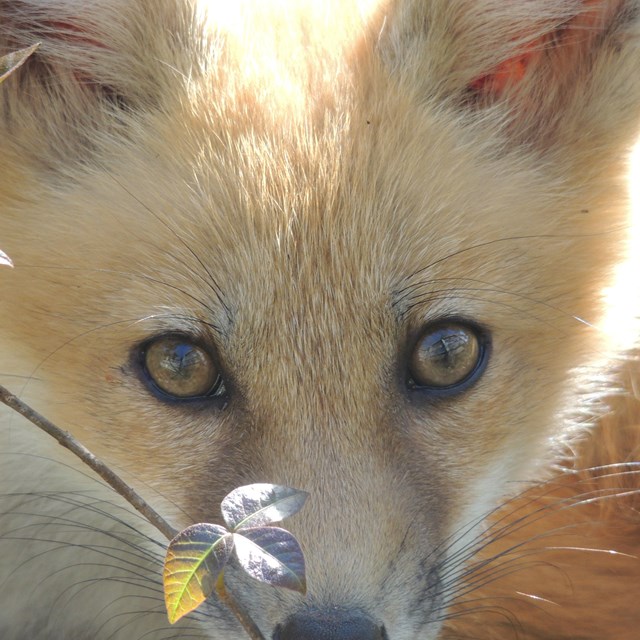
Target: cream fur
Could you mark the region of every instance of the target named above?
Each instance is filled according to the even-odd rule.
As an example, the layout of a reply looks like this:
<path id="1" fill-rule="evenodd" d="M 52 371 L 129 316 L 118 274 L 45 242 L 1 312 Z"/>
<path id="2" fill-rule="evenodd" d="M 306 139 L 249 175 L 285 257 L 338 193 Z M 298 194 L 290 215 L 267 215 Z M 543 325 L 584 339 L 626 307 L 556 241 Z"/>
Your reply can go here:
<path id="1" fill-rule="evenodd" d="M 389 640 L 436 639 L 454 595 L 468 595 L 462 586 L 480 520 L 521 482 L 547 477 L 551 466 L 601 409 L 598 401 L 616 384 L 611 363 L 634 344 L 606 334 L 606 290 L 629 255 L 632 221 L 625 178 L 640 119 L 640 1 L 446 0 L 205 2 L 192 0 L 0 0 L 0 47 L 3 51 L 43 42 L 36 56 L 0 88 L 0 246 L 16 263 L 0 271 L 0 380 L 114 466 L 177 527 L 218 517 L 219 499 L 236 485 L 259 480 L 288 484 L 311 491 L 310 503 L 289 525 L 307 551 L 309 592 L 306 600 L 230 577 L 266 636 L 303 607 L 358 609 L 384 627 Z M 159 581 L 160 539 L 100 483 L 15 416 L 3 413 L 0 429 L 0 637 L 19 638 L 243 638 L 236 622 L 214 604 L 172 630 L 165 621 Z M 456 396 L 433 399 L 406 388 L 406 359 L 423 326 L 445 316 L 472 320 L 491 332 L 488 368 L 474 385 Z M 173 404 L 154 397 L 140 378 L 135 353 L 140 343 L 164 331 L 193 335 L 215 352 L 228 387 L 228 401 Z M 473 84 L 533 47 L 524 79 L 479 93 Z M 635 455 L 633 446 L 616 448 L 607 463 Z M 467 615 L 471 628 L 485 623 L 477 610 Z M 561 637 L 551 620 L 543 637 Z M 638 300 L 637 286 L 631 282 L 625 298 Z M 511 638 L 510 627 L 486 638 Z M 632 304 L 619 323 L 634 322 Z M 625 611 L 636 630 L 638 609 Z M 450 626 L 446 638 L 470 632 Z M 538 620 L 523 632 L 538 633 Z M 614 614 L 603 606 L 600 621 Z"/>

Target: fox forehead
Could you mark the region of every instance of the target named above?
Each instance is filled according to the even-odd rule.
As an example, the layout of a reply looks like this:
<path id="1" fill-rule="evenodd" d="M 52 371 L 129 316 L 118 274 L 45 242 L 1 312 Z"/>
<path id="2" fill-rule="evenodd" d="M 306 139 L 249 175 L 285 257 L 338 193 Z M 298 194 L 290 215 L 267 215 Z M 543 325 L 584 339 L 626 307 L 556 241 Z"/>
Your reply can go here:
<path id="1" fill-rule="evenodd" d="M 416 99 L 412 89 L 384 68 L 375 41 L 343 52 L 330 73 L 309 64 L 293 64 L 289 58 L 271 60 L 269 53 L 276 45 L 256 37 L 268 49 L 260 55 L 250 47 L 227 53 L 228 42 L 223 42 L 217 63 L 203 76 L 191 79 L 167 112 L 150 117 L 135 149 L 123 151 L 121 163 L 127 172 L 119 175 L 117 162 L 103 189 L 113 197 L 113 177 L 117 177 L 125 210 L 148 209 L 160 219 L 154 234 L 158 237 L 176 232 L 162 226 L 179 218 L 181 233 L 222 278 L 228 272 L 230 293 L 243 282 L 242 272 L 255 263 L 250 280 L 262 290 L 277 287 L 276 273 L 318 286 L 321 277 L 336 295 L 355 279 L 388 296 L 407 286 L 406 277 L 452 273 L 452 261 L 442 268 L 438 262 L 463 247 L 504 236 L 549 231 L 556 218 L 550 214 L 558 199 L 554 176 L 542 172 L 531 157 L 507 153 L 469 119 L 430 101 Z M 458 258 L 461 274 L 490 266 L 485 254 L 476 252 Z M 522 207 L 523 193 L 528 193 L 527 208 L 534 213 L 525 220 L 512 214 Z M 294 90 L 300 101 L 283 96 L 282 83 Z M 137 212 L 144 225 L 155 225 L 148 211 Z M 245 66 L 252 69 L 243 80 Z"/>

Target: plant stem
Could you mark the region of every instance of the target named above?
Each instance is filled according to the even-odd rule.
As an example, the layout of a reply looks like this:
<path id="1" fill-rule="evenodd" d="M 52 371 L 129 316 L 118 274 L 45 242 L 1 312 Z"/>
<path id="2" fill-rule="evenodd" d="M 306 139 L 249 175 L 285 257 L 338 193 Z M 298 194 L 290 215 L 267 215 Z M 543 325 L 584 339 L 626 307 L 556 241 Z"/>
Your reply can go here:
<path id="1" fill-rule="evenodd" d="M 170 540 L 179 532 L 168 523 L 126 483 L 108 467 L 70 434 L 55 425 L 0 385 L 0 401 L 19 413 L 55 439 L 64 447 L 70 450 L 92 469 L 123 497 L 141 514 L 164 535 Z"/>
<path id="2" fill-rule="evenodd" d="M 224 571 L 220 573 L 216 583 L 216 592 L 221 602 L 227 606 L 232 612 L 243 627 L 252 640 L 265 640 L 260 630 L 242 604 L 235 599 L 224 583 Z"/>

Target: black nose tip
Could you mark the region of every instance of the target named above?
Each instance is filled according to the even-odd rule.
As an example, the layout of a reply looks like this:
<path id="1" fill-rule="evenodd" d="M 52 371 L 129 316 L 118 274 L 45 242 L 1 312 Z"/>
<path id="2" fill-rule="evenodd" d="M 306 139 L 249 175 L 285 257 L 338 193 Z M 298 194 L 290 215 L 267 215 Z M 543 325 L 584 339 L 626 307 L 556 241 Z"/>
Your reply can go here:
<path id="1" fill-rule="evenodd" d="M 388 640 L 383 627 L 373 622 L 369 617 L 358 611 L 339 609 L 327 609 L 325 610 L 309 610 L 290 616 L 283 625 L 278 625 L 273 635 L 273 640 Z"/>

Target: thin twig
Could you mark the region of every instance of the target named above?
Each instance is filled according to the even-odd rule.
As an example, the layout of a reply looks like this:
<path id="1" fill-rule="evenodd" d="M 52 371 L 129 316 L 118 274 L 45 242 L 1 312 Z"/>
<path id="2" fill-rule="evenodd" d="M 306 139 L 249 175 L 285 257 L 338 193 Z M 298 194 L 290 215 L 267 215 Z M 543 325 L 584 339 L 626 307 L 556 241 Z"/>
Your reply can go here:
<path id="1" fill-rule="evenodd" d="M 108 467 L 70 434 L 57 426 L 23 402 L 4 387 L 0 385 L 0 401 L 13 409 L 58 441 L 63 446 L 72 452 L 91 468 L 165 536 L 170 540 L 179 532 L 168 523 L 126 483 Z"/>
<path id="2" fill-rule="evenodd" d="M 242 604 L 234 598 L 232 594 L 227 588 L 224 582 L 224 571 L 220 573 L 216 583 L 216 593 L 222 603 L 228 607 L 238 620 L 252 640 L 265 640 L 260 630 Z"/>

